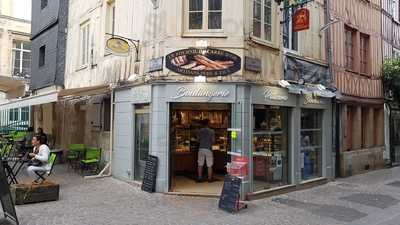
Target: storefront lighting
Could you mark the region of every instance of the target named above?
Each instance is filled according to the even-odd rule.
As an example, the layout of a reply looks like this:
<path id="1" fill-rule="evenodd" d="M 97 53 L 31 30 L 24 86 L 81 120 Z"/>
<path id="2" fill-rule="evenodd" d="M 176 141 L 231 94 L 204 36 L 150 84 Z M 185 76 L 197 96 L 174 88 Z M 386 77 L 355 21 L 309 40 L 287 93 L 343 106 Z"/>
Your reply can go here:
<path id="1" fill-rule="evenodd" d="M 201 76 L 197 76 L 194 78 L 194 82 L 197 83 L 206 83 L 206 76 L 205 76 L 199 75 Z"/>

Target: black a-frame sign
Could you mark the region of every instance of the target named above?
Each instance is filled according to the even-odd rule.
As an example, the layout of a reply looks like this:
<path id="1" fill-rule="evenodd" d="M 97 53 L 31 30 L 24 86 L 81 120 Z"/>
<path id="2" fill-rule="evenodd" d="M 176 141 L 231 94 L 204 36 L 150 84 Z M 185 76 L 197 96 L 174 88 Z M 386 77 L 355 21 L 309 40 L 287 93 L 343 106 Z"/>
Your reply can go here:
<path id="1" fill-rule="evenodd" d="M 17 224 L 18 225 L 19 225 L 19 222 L 16 213 L 15 207 L 11 196 L 10 189 L 4 169 L 2 160 L 0 160 L 0 200 L 1 204 L 4 214 L 5 219 L 11 220 Z"/>

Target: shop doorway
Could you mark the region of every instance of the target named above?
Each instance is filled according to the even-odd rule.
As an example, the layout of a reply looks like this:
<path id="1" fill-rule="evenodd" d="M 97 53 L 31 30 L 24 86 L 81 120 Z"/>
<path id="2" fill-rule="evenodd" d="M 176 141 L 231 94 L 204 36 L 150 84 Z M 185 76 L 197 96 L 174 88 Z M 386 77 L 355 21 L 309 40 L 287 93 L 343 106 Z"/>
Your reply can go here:
<path id="1" fill-rule="evenodd" d="M 230 159 L 228 153 L 231 148 L 231 142 L 228 129 L 231 125 L 231 106 L 227 104 L 184 103 L 172 103 L 170 109 L 171 109 L 170 120 L 170 191 L 195 194 L 220 194 L 222 189 L 224 176 L 226 173 L 226 166 Z M 215 141 L 212 145 L 213 161 L 213 173 L 214 181 L 210 183 L 206 180 L 203 182 L 197 182 L 197 177 L 199 142 L 198 134 L 199 130 L 203 127 L 202 122 L 206 120 L 209 122 L 209 126 L 215 133 Z M 205 163 L 203 170 L 203 178 L 207 178 L 207 168 Z"/>
<path id="2" fill-rule="evenodd" d="M 135 105 L 135 113 L 134 117 L 135 123 L 135 136 L 134 141 L 135 139 L 134 150 L 134 166 L 135 164 L 134 173 L 134 179 L 138 181 L 143 180 L 145 165 L 149 154 L 149 133 L 150 125 L 149 127 L 150 121 L 150 108 L 148 104 L 144 105 Z"/>

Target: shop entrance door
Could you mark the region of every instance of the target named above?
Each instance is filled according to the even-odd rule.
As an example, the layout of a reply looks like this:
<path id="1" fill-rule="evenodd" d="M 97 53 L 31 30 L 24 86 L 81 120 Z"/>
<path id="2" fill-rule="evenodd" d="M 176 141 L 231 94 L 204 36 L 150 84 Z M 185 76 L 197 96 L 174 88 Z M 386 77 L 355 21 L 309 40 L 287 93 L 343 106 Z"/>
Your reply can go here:
<path id="1" fill-rule="evenodd" d="M 400 111 L 396 110 L 393 110 L 391 114 L 391 133 L 390 138 L 391 152 L 390 150 L 392 164 L 396 166 L 400 164 Z"/>
<path id="2" fill-rule="evenodd" d="M 170 109 L 170 179 L 170 191 L 175 192 L 198 194 L 220 194 L 222 189 L 224 176 L 226 173 L 226 165 L 230 160 L 228 153 L 231 148 L 231 142 L 228 130 L 231 125 L 231 106 L 227 104 L 183 103 L 172 103 Z M 205 182 L 196 182 L 197 179 L 199 142 L 198 132 L 204 126 L 203 121 L 208 121 L 208 127 L 214 131 L 215 135 L 215 139 L 211 150 L 213 158 L 213 173 L 214 181 L 210 183 L 207 180 L 207 164 L 204 162 L 203 171 L 203 178 Z"/>
<path id="3" fill-rule="evenodd" d="M 149 105 L 135 105 L 135 117 L 134 115 L 135 123 L 135 139 L 134 137 L 135 142 L 134 149 L 135 147 L 134 154 L 134 166 L 135 164 L 134 173 L 134 179 L 140 181 L 143 179 L 146 160 L 149 154 L 149 118 L 150 120 L 149 113 Z"/>

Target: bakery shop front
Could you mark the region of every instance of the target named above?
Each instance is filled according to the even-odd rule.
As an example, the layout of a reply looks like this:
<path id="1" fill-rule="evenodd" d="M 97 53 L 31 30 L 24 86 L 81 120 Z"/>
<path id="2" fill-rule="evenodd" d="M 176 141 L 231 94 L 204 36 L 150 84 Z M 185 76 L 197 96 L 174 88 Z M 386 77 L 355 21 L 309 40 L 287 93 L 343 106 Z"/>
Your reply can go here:
<path id="1" fill-rule="evenodd" d="M 234 158 L 238 156 L 246 160 L 247 172 L 243 178 L 242 189 L 242 196 L 250 198 L 259 194 L 283 188 L 291 188 L 317 181 L 325 180 L 332 177 L 332 114 L 331 103 L 332 93 L 320 87 L 290 84 L 286 82 L 279 82 L 274 87 L 245 81 L 223 81 L 219 79 L 211 79 L 241 71 L 241 57 L 228 52 L 219 50 L 186 49 L 169 54 L 165 58 L 166 68 L 178 74 L 195 77 L 193 81 L 165 80 L 154 80 L 120 87 L 114 90 L 114 142 L 112 170 L 113 176 L 128 181 L 140 181 L 143 177 L 145 161 L 149 154 L 157 157 L 159 161 L 157 172 L 156 192 L 187 194 L 217 195 L 221 193 L 224 177 Z M 214 135 L 210 150 L 212 154 L 212 171 L 214 179 L 209 182 L 198 182 L 199 168 L 200 131 L 204 126 L 206 120 Z M 201 171 L 205 179 L 209 171 L 207 167 L 207 156 Z"/>

